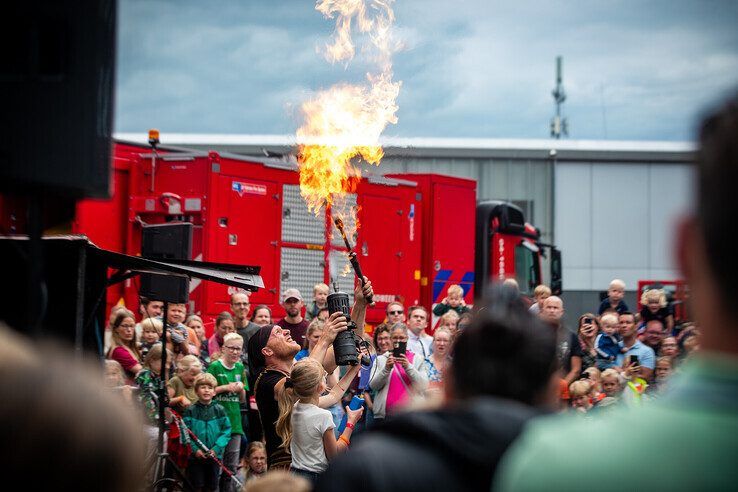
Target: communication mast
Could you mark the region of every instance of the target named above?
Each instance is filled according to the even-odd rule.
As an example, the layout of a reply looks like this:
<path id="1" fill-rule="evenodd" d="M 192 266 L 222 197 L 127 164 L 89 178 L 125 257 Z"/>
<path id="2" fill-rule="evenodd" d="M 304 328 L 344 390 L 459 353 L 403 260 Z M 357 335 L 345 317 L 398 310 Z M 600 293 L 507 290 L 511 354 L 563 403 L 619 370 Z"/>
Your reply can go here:
<path id="1" fill-rule="evenodd" d="M 556 106 L 556 115 L 552 118 L 550 126 L 550 136 L 556 139 L 560 139 L 562 134 L 568 137 L 568 123 L 567 119 L 561 117 L 561 107 L 566 98 L 566 94 L 563 87 L 562 80 L 562 57 L 558 56 L 556 59 L 556 85 L 552 93 Z"/>

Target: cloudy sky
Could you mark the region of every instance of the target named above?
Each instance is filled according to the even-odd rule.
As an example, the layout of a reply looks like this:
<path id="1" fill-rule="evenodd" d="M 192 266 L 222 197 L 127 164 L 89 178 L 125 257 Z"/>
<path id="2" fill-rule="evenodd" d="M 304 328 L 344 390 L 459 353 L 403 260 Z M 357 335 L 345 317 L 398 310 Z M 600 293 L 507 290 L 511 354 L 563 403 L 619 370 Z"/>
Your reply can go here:
<path id="1" fill-rule="evenodd" d="M 698 113 L 738 86 L 738 0 L 549 0 L 487 0 L 395 0 L 396 35 L 404 47 L 394 57 L 395 79 L 402 81 L 397 124 L 388 126 L 384 135 L 396 137 L 546 138 L 554 107 L 552 96 L 556 55 L 564 56 L 565 116 L 569 118 L 570 139 L 690 140 Z M 328 64 L 318 51 L 328 41 L 334 25 L 315 10 L 312 0 L 119 0 L 116 132 L 143 132 L 154 126 L 168 133 L 293 134 L 299 125 L 297 108 L 310 94 L 339 82 L 358 83 L 372 66 L 359 56 L 348 66 Z"/>

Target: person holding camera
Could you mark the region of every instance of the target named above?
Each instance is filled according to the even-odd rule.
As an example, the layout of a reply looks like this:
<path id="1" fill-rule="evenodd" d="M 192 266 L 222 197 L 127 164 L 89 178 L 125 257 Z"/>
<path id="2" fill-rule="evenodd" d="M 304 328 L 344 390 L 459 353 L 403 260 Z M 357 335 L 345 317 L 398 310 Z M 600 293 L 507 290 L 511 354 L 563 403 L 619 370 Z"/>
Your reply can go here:
<path id="1" fill-rule="evenodd" d="M 395 323 L 390 329 L 390 337 L 393 347 L 391 351 L 377 356 L 371 377 L 368 385 L 377 392 L 374 402 L 374 420 L 381 420 L 408 402 L 414 394 L 422 393 L 428 385 L 428 377 L 424 358 L 407 349 L 408 333 L 408 326 L 402 323 Z"/>
<path id="2" fill-rule="evenodd" d="M 578 357 L 582 360 L 579 364 L 582 373 L 590 367 L 596 367 L 597 357 L 597 341 L 600 331 L 601 323 L 593 313 L 585 313 L 579 318 L 578 325 L 578 336 L 575 342 L 579 343 L 579 352 Z M 615 328 L 617 330 L 618 320 L 615 316 Z"/>
<path id="3" fill-rule="evenodd" d="M 622 369 L 624 376 L 628 379 L 639 377 L 647 381 L 652 379 L 655 362 L 655 354 L 653 350 L 638 339 L 637 326 L 634 315 L 628 312 L 624 312 L 619 316 L 621 341 L 622 350 L 615 360 L 615 364 Z"/>

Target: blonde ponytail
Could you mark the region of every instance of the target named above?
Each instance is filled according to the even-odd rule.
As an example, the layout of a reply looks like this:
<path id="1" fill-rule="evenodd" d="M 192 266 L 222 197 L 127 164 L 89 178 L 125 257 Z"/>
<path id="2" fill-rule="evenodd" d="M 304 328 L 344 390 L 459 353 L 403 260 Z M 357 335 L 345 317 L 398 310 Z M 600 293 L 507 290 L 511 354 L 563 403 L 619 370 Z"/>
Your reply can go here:
<path id="1" fill-rule="evenodd" d="M 282 447 L 289 450 L 292 435 L 291 422 L 291 415 L 296 399 L 293 388 L 286 386 L 290 379 L 288 378 L 282 390 L 278 395 L 279 417 L 275 426 L 277 435 L 282 439 Z"/>
<path id="2" fill-rule="evenodd" d="M 291 416 L 295 403 L 301 399 L 308 399 L 315 396 L 325 374 L 323 367 L 316 359 L 305 358 L 297 362 L 292 368 L 291 375 L 285 382 L 283 389 L 278 395 L 279 415 L 275 428 L 277 433 L 282 440 L 282 447 L 289 451 L 292 435 Z"/>

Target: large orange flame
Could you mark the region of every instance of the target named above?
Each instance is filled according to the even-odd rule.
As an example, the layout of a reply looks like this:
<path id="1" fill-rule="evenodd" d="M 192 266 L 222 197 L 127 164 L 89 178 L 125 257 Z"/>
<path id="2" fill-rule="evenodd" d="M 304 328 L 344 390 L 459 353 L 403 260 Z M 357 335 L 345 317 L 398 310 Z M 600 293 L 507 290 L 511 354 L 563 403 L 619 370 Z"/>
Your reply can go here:
<path id="1" fill-rule="evenodd" d="M 333 43 L 326 46 L 325 57 L 333 63 L 340 61 L 347 62 L 353 58 L 356 49 L 352 35 L 352 24 L 369 39 L 368 48 L 373 53 L 372 60 L 379 68 L 378 73 L 367 73 L 365 85 L 338 84 L 317 93 L 316 97 L 302 104 L 301 111 L 304 121 L 297 134 L 299 148 L 300 188 L 310 210 L 319 215 L 321 208 L 330 206 L 355 218 L 355 211 L 345 209 L 338 197 L 353 191 L 361 174 L 354 161 L 359 158 L 370 164 L 378 165 L 384 154 L 378 139 L 388 123 L 397 123 L 397 97 L 402 82 L 393 82 L 391 56 L 397 45 L 391 37 L 391 26 L 394 21 L 394 14 L 391 8 L 392 0 L 319 0 L 315 8 L 329 18 L 337 17 Z"/>

